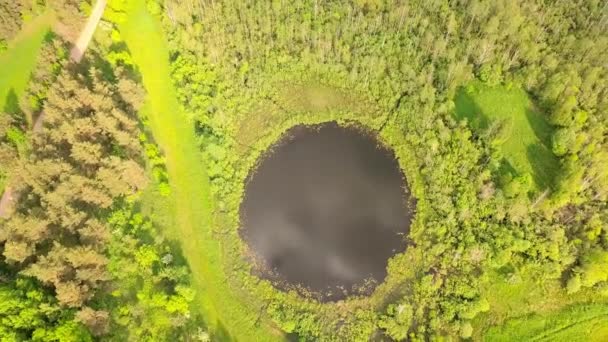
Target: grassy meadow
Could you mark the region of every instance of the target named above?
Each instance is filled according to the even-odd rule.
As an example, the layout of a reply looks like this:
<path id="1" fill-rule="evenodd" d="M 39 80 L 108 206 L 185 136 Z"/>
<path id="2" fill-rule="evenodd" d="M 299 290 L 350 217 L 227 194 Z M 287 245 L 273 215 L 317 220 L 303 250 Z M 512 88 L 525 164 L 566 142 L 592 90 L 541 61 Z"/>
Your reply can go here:
<path id="1" fill-rule="evenodd" d="M 491 125 L 500 123 L 502 127 L 498 139 L 507 169 L 513 169 L 518 176 L 527 173 L 531 175 L 538 190 L 542 191 L 553 186 L 553 182 L 559 168 L 559 164 L 552 152 L 550 144 L 552 129 L 544 117 L 535 106 L 524 90 L 515 87 L 511 88 L 503 86 L 489 86 L 477 81 L 458 91 L 455 99 L 456 109 L 456 118 L 461 119 L 467 119 L 472 129 L 479 132 L 488 129 Z"/>

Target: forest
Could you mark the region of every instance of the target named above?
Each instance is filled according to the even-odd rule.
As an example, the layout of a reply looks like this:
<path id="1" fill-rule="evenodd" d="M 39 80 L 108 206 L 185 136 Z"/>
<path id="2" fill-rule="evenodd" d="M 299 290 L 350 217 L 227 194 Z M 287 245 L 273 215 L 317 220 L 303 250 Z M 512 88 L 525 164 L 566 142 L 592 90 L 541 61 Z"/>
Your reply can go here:
<path id="1" fill-rule="evenodd" d="M 301 0 L 0 0 L 0 341 L 607 341 L 608 331 L 608 0 Z M 336 286 L 327 294 L 308 282 L 310 273 Z M 352 144 L 373 144 L 365 153 L 335 136 L 357 136 Z M 329 130 L 342 131 L 330 139 L 322 135 Z M 301 138 L 311 139 L 306 151 Z M 325 271 L 341 273 L 334 279 Z"/>

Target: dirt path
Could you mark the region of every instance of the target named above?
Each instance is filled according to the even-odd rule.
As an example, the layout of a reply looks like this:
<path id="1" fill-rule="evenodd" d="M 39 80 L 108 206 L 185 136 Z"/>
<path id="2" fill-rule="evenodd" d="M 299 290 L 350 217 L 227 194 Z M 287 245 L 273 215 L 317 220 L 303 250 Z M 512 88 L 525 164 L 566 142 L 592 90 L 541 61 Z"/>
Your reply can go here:
<path id="1" fill-rule="evenodd" d="M 70 59 L 75 63 L 79 63 L 81 60 L 92 38 L 98 24 L 103 14 L 107 1 L 105 0 L 98 0 L 89 17 L 86 24 L 75 43 L 70 52 Z M 10 214 L 10 209 L 16 198 L 16 195 L 11 187 L 7 185 L 0 201 L 0 218 L 7 218 Z M 34 134 L 40 132 L 45 114 L 44 109 L 39 115 L 34 124 L 32 130 Z"/>
<path id="2" fill-rule="evenodd" d="M 90 42 L 92 38 L 96 28 L 103 14 L 106 4 L 107 0 L 98 0 L 95 5 L 90 15 L 84 28 L 81 32 L 77 40 L 70 53 L 70 57 L 74 63 L 79 63 L 82 58 L 84 53 Z"/>

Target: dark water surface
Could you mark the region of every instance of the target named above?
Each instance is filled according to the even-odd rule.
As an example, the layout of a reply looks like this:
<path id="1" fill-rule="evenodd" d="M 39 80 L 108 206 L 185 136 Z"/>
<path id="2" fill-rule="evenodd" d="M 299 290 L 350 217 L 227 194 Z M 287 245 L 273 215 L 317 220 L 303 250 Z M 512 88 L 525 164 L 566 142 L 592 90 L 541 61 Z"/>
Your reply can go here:
<path id="1" fill-rule="evenodd" d="M 281 288 L 298 285 L 323 294 L 322 300 L 340 300 L 371 279 L 381 283 L 386 275 L 387 260 L 394 254 L 405 250 L 405 235 L 408 231 L 413 211 L 406 184 L 393 153 L 378 145 L 377 141 L 367 133 L 331 123 L 314 127 L 298 126 L 290 130 L 282 140 L 273 148 L 273 152 L 263 156 L 256 171 L 250 178 L 246 188 L 246 195 L 241 206 L 241 235 L 263 266 L 255 266 L 262 277 L 273 280 Z"/>

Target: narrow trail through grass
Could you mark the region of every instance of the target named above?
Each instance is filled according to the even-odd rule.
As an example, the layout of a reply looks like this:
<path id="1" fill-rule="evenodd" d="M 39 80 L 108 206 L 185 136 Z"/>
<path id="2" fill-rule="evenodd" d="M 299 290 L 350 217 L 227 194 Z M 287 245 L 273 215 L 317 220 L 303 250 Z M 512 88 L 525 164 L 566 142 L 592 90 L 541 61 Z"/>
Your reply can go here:
<path id="1" fill-rule="evenodd" d="M 128 20 L 119 28 L 143 77 L 143 82 L 148 94 L 144 113 L 148 118 L 153 135 L 165 155 L 172 191 L 172 208 L 174 225 L 166 227 L 168 235 L 180 242 L 183 253 L 192 269 L 194 285 L 198 291 L 201 311 L 211 331 L 225 339 L 271 341 L 281 338 L 263 322 L 257 327 L 258 312 L 244 303 L 228 288 L 225 274 L 221 261 L 221 244 L 213 234 L 214 221 L 212 215 L 213 207 L 208 180 L 196 142 L 193 126 L 181 111 L 170 76 L 169 54 L 159 21 L 147 11 L 144 0 L 134 1 L 127 14 Z"/>
<path id="2" fill-rule="evenodd" d="M 45 13 L 24 24 L 22 31 L 9 44 L 8 50 L 0 54 L 0 111 L 17 111 L 15 100 L 20 97 L 26 88 L 32 72 L 36 65 L 37 58 L 44 41 L 46 35 L 49 31 L 54 18 L 54 12 L 47 10 Z"/>

